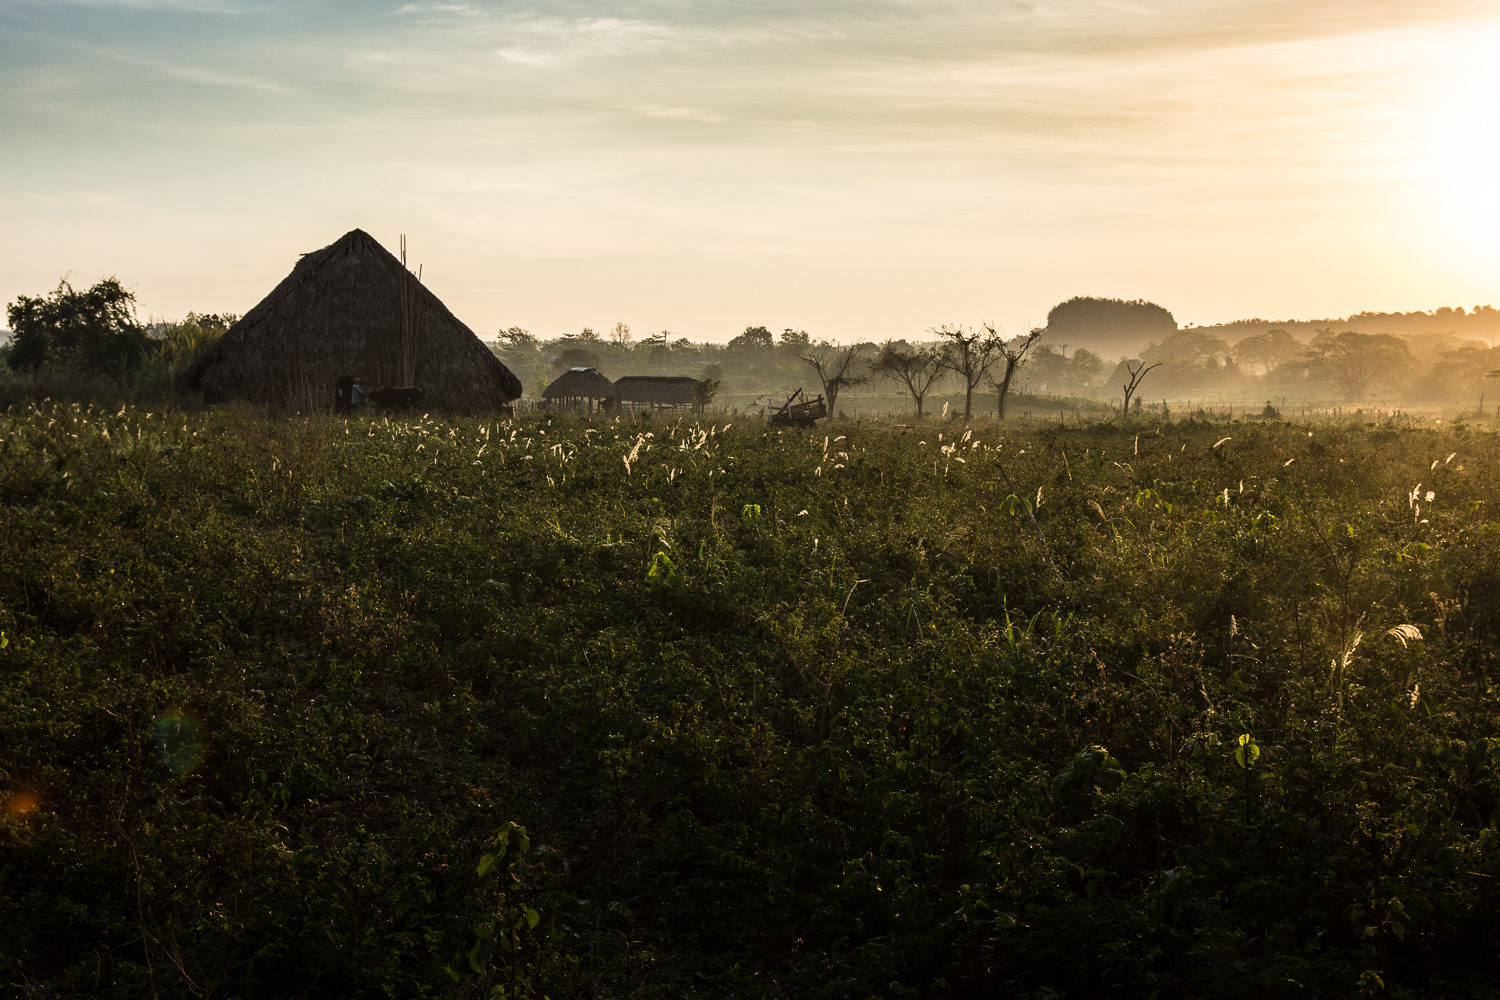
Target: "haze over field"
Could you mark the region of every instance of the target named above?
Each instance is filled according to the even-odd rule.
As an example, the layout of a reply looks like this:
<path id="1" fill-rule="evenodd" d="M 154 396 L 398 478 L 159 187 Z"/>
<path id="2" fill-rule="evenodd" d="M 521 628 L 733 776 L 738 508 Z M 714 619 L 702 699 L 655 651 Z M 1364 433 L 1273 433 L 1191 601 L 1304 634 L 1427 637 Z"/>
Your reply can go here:
<path id="1" fill-rule="evenodd" d="M 0 229 L 0 301 L 46 290 L 65 272 L 86 283 L 118 273 L 152 315 L 247 310 L 305 253 L 358 225 L 393 248 L 404 231 L 430 287 L 482 336 L 514 324 L 547 336 L 615 323 L 721 342 L 756 323 L 847 341 L 913 336 L 941 322 L 992 320 L 1013 333 L 1043 320 L 1050 306 L 1080 293 L 1163 302 L 1184 326 L 1255 316 L 1301 318 L 1489 303 L 1497 298 L 1500 140 L 1500 16 L 1484 2 L 1187 2 L 697 4 L 293 3 L 282 0 L 13 0 L 0 8 Z"/>

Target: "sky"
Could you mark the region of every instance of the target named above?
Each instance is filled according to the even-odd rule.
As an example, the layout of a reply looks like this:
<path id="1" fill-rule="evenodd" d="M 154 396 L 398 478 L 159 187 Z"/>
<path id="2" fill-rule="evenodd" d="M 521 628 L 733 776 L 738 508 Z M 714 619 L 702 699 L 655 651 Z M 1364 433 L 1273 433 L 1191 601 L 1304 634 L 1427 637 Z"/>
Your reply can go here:
<path id="1" fill-rule="evenodd" d="M 1187 326 L 1251 317 L 1295 319 L 1500 302 L 1500 12 L 1491 0 L 1073 0 L 550 3 L 239 0 L 0 0 L 0 300 L 115 275 L 136 292 L 143 317 L 248 310 L 305 254 L 361 227 L 394 252 L 402 233 L 427 285 L 483 338 L 512 325 L 545 337 L 627 323 L 634 331 L 723 341 L 751 324 L 842 341 L 914 337 L 939 324 L 991 322 L 1012 333 L 1043 323 L 1050 307 L 1077 294 L 1153 300 Z"/>

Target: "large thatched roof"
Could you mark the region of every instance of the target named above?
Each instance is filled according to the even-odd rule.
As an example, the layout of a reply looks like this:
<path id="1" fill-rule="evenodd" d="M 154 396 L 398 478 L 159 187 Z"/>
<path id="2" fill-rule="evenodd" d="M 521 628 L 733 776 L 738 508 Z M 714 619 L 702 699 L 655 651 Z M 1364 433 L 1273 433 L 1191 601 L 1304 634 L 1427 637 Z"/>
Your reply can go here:
<path id="1" fill-rule="evenodd" d="M 666 404 L 692 404 L 698 380 L 684 376 L 626 376 L 617 380 L 614 385 L 617 395 L 621 402 L 632 402 Z"/>
<path id="2" fill-rule="evenodd" d="M 424 388 L 426 404 L 433 409 L 485 409 L 499 406 L 521 396 L 522 384 L 480 340 L 375 239 L 357 228 L 326 248 L 304 255 L 285 279 L 239 321 L 184 374 L 185 383 L 211 401 L 241 399 L 301 410 L 325 409 L 332 404 L 336 379 L 347 375 L 362 380 L 367 387 L 411 384 Z"/>
<path id="3" fill-rule="evenodd" d="M 542 393 L 544 399 L 580 398 L 601 399 L 615 398 L 616 391 L 613 383 L 594 368 L 576 367 L 568 370 L 550 384 Z"/>

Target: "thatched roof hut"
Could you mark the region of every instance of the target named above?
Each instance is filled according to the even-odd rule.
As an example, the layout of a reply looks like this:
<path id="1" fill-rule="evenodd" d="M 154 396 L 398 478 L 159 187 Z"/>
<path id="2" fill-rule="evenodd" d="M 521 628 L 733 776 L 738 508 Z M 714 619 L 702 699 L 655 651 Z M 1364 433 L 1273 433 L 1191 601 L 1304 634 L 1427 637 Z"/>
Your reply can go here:
<path id="1" fill-rule="evenodd" d="M 1100 388 L 1107 393 L 1120 391 L 1131 380 L 1132 376 L 1144 366 L 1144 362 L 1137 358 L 1123 358 L 1115 367 L 1104 381 L 1100 383 Z"/>
<path id="2" fill-rule="evenodd" d="M 635 404 L 639 406 L 653 406 L 660 408 L 695 405 L 698 380 L 685 376 L 624 376 L 613 384 L 619 400 L 622 404 Z"/>
<path id="3" fill-rule="evenodd" d="M 545 400 L 558 402 L 567 407 L 582 408 L 586 405 L 592 411 L 596 401 L 613 400 L 617 394 L 613 383 L 593 367 L 573 367 L 549 384 L 541 395 Z"/>
<path id="4" fill-rule="evenodd" d="M 357 228 L 326 248 L 304 255 L 286 278 L 184 373 L 184 382 L 210 402 L 238 399 L 309 412 L 331 408 L 337 379 L 352 375 L 370 388 L 386 385 L 421 387 L 431 409 L 495 409 L 522 395 L 518 378 L 398 260 L 369 235 Z"/>

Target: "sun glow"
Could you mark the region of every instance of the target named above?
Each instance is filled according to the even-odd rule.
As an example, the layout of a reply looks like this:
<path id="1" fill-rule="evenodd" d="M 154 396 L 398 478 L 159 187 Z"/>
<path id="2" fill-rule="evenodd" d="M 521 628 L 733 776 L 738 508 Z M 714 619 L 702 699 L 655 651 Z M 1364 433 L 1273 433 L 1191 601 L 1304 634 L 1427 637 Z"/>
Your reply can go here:
<path id="1" fill-rule="evenodd" d="M 1420 210 L 1431 214 L 1429 234 L 1447 243 L 1451 252 L 1443 255 L 1458 265 L 1488 271 L 1500 264 L 1500 175 L 1500 65 L 1492 56 L 1500 46 L 1500 18 L 1456 27 L 1440 48 L 1430 52 L 1432 67 L 1416 92 L 1406 137 L 1421 190 Z"/>

